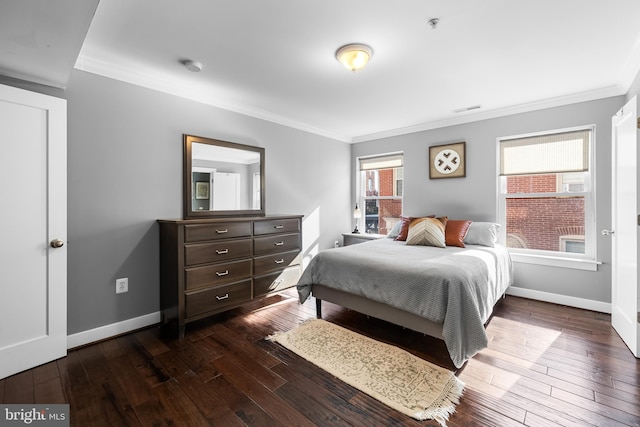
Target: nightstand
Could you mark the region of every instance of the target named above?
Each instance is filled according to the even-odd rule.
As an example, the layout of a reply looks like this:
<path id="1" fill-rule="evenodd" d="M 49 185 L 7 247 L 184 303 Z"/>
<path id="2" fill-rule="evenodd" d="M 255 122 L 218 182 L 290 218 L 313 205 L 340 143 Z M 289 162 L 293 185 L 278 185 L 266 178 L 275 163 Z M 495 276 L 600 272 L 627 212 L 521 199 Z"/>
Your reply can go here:
<path id="1" fill-rule="evenodd" d="M 346 246 L 365 242 L 371 240 L 375 240 L 387 237 L 383 234 L 379 234 L 357 233 L 343 233 L 343 245 Z"/>

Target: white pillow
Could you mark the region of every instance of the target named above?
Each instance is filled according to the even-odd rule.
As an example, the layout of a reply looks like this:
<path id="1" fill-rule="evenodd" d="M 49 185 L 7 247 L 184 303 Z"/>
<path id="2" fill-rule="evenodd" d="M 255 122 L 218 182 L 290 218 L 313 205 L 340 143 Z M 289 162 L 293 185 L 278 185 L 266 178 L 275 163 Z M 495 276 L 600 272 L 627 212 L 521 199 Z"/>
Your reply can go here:
<path id="1" fill-rule="evenodd" d="M 400 234 L 400 230 L 402 225 L 402 221 L 400 220 L 398 221 L 397 221 L 387 235 L 388 238 L 394 238 L 394 239 Z"/>
<path id="2" fill-rule="evenodd" d="M 498 229 L 500 228 L 500 224 L 488 222 L 472 222 L 470 225 L 464 240 L 464 244 L 481 245 L 490 247 L 494 247 L 498 238 Z"/>

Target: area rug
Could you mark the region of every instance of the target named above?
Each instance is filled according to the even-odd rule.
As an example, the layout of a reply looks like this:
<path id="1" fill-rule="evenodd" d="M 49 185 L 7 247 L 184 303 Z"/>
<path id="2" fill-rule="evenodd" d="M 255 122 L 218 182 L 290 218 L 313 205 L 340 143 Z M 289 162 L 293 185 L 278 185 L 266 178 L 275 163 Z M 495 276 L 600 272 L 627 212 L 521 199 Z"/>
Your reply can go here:
<path id="1" fill-rule="evenodd" d="M 449 416 L 454 412 L 465 385 L 450 371 L 427 362 L 399 348 L 377 341 L 321 319 L 311 319 L 290 331 L 276 334 L 267 338 L 278 343 L 345 382 L 402 413 L 419 420 L 433 419 L 445 426 Z"/>

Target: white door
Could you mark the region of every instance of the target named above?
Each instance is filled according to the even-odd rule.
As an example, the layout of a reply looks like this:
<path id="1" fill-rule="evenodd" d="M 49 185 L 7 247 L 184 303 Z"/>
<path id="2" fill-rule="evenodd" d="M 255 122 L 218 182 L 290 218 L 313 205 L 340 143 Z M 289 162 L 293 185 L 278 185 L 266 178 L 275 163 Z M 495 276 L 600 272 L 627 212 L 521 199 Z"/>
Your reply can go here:
<path id="1" fill-rule="evenodd" d="M 67 310 L 66 289 L 67 285 L 66 212 L 67 195 L 66 170 L 66 100 L 0 85 L 0 191 L 1 209 L 0 234 L 3 240 L 0 249 L 0 379 L 64 356 L 67 348 Z"/>
<path id="2" fill-rule="evenodd" d="M 612 325 L 636 357 L 640 354 L 639 347 L 640 343 L 639 336 L 640 331 L 638 313 L 639 302 L 638 287 L 638 215 L 639 211 L 637 192 L 638 188 L 637 130 L 637 102 L 634 96 L 612 119 L 612 231 L 609 232 L 612 237 Z M 603 230 L 603 234 L 607 234 L 607 230 Z"/>
<path id="3" fill-rule="evenodd" d="M 213 205 L 215 210 L 235 210 L 240 209 L 240 173 L 215 172 L 214 176 L 213 193 Z"/>

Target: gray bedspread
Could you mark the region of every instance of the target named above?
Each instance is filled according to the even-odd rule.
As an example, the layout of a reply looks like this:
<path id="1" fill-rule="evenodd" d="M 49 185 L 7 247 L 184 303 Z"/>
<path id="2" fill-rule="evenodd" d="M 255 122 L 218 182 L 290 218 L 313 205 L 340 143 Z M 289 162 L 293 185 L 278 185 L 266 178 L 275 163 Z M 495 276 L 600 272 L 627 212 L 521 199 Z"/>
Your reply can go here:
<path id="1" fill-rule="evenodd" d="M 313 291 L 313 284 L 320 284 L 383 303 L 407 311 L 443 325 L 442 334 L 453 363 L 458 367 L 488 344 L 484 325 L 490 316 L 494 305 L 512 282 L 512 264 L 507 250 L 500 245 L 494 248 L 470 245 L 466 248 L 448 247 L 410 246 L 392 239 L 385 238 L 355 245 L 322 251 L 310 261 L 297 285 L 300 301 L 304 302 Z"/>

